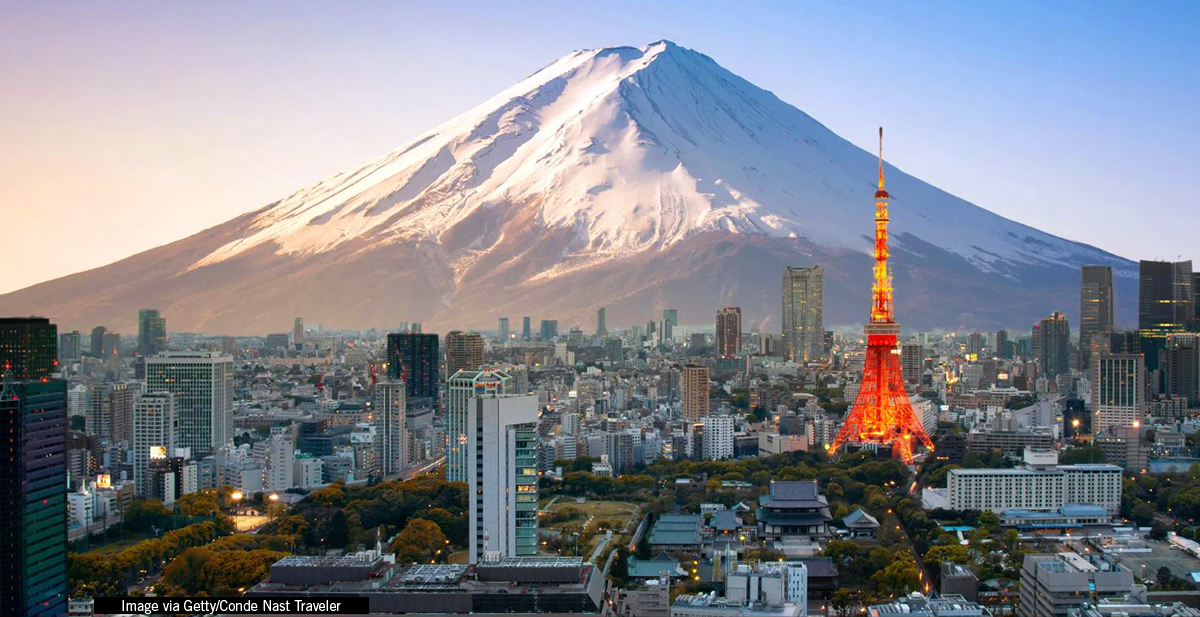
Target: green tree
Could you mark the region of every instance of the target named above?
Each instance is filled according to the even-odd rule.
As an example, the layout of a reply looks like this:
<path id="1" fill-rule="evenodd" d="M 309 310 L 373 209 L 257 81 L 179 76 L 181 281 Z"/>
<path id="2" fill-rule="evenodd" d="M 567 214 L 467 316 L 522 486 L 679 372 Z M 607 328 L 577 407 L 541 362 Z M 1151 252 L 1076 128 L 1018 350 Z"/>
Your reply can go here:
<path id="1" fill-rule="evenodd" d="M 397 563 L 403 564 L 412 563 L 428 563 L 438 561 L 446 557 L 446 549 L 449 543 L 439 526 L 431 521 L 424 519 L 415 518 L 410 520 L 393 542 L 391 549 L 397 556 Z"/>

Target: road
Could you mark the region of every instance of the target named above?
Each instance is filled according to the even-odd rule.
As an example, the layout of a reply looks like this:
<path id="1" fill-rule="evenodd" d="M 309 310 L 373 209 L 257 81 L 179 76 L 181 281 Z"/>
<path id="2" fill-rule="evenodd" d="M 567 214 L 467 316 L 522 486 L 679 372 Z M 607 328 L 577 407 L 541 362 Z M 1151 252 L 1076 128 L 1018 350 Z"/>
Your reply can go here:
<path id="1" fill-rule="evenodd" d="M 416 477 L 430 472 L 445 463 L 445 458 L 444 456 L 419 466 L 410 468 L 397 473 L 388 475 L 383 478 L 386 481 L 400 480 L 405 481 L 410 480 Z"/>

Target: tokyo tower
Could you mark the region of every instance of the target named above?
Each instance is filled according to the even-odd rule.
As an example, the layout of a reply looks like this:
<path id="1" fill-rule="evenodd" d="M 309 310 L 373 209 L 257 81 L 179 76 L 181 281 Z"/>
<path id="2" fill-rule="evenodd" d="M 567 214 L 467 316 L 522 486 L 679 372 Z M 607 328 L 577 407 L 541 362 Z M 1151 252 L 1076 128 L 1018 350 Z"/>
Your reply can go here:
<path id="1" fill-rule="evenodd" d="M 887 264 L 888 251 L 889 195 L 884 186 L 884 173 L 882 161 L 882 128 L 880 128 L 878 189 L 875 194 L 875 233 L 872 299 L 869 322 L 865 328 L 868 341 L 860 389 L 846 420 L 829 450 L 831 455 L 847 442 L 891 444 L 894 457 L 903 459 L 906 464 L 913 464 L 913 438 L 921 441 L 929 451 L 933 451 L 933 444 L 916 416 L 905 390 L 897 341 L 900 328 L 893 315 L 892 281 Z"/>

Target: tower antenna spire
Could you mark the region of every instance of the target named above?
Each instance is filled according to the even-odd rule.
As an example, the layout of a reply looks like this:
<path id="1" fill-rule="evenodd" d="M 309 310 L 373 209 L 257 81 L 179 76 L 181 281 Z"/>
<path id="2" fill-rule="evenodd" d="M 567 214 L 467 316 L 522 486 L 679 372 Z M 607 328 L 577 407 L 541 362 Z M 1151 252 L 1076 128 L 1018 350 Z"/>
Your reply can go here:
<path id="1" fill-rule="evenodd" d="M 879 127 L 879 167 L 878 172 L 879 176 L 878 183 L 878 187 L 881 191 L 884 187 L 884 174 L 882 158 L 883 127 Z"/>

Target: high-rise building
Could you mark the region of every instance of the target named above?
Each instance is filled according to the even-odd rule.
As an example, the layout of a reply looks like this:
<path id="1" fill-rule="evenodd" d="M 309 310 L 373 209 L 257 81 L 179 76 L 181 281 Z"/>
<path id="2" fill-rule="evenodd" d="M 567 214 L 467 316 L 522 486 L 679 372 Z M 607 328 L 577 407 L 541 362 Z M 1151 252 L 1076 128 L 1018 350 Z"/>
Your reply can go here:
<path id="1" fill-rule="evenodd" d="M 540 323 L 540 339 L 543 341 L 555 341 L 558 337 L 558 324 L 557 320 L 542 320 Z"/>
<path id="2" fill-rule="evenodd" d="M 116 382 L 117 383 L 96 384 L 87 386 L 87 398 L 85 404 L 85 425 L 88 433 L 110 444 L 128 444 L 132 442 L 133 417 L 135 402 L 141 392 L 140 383 Z"/>
<path id="3" fill-rule="evenodd" d="M 1143 261 L 1139 261 L 1139 335 L 1142 351 L 1145 355 L 1147 368 L 1153 370 L 1159 369 L 1159 351 L 1165 348 L 1167 334 L 1185 331 L 1195 319 L 1195 292 L 1192 287 L 1193 274 L 1191 261 L 1173 262 Z"/>
<path id="4" fill-rule="evenodd" d="M 526 341 L 530 341 L 532 337 L 531 326 L 531 318 L 528 316 L 524 316 L 522 323 L 522 339 Z"/>
<path id="5" fill-rule="evenodd" d="M 1139 425 L 1143 418 L 1145 405 L 1146 370 L 1143 356 L 1139 354 L 1116 354 L 1100 353 L 1093 357 L 1092 368 L 1091 402 L 1093 412 L 1092 429 L 1095 434 L 1099 434 L 1110 428 Z"/>
<path id="6" fill-rule="evenodd" d="M 606 322 L 606 309 L 602 307 L 597 310 L 597 326 L 596 335 L 600 337 L 606 336 L 608 332 Z"/>
<path id="7" fill-rule="evenodd" d="M 1040 321 L 1033 331 L 1034 347 L 1036 358 L 1040 364 L 1040 368 L 1044 376 L 1048 378 L 1053 378 L 1060 374 L 1065 374 L 1069 372 L 1070 364 L 1070 328 L 1066 314 L 1055 312 L 1050 316 Z"/>
<path id="8" fill-rule="evenodd" d="M 152 495 L 152 480 L 150 474 L 150 465 L 152 460 L 161 460 L 173 455 L 176 447 L 177 423 L 175 404 L 175 396 L 169 392 L 150 392 L 143 395 L 137 400 L 133 414 L 133 459 L 135 488 L 138 495 L 145 497 Z"/>
<path id="9" fill-rule="evenodd" d="M 660 331 L 660 341 L 665 344 L 674 341 L 674 330 L 679 324 L 678 313 L 678 309 L 671 308 L 662 310 L 662 319 Z"/>
<path id="10" fill-rule="evenodd" d="M 37 318 L 0 319 L 0 362 L 7 366 L 0 387 L 0 435 L 7 436 L 0 440 L 0 606 L 0 614 L 22 617 L 57 617 L 67 612 L 66 552 L 67 509 L 67 473 L 66 466 L 67 410 L 66 381 L 50 377 L 49 372 L 57 358 L 55 326 Z M 16 378 L 18 369 L 27 376 Z"/>
<path id="11" fill-rule="evenodd" d="M 166 322 L 157 309 L 141 309 L 138 313 L 138 353 L 144 356 L 153 355 L 165 350 L 167 337 Z"/>
<path id="12" fill-rule="evenodd" d="M 983 333 L 973 332 L 968 335 L 968 353 L 974 355 L 978 358 L 983 353 L 985 345 L 986 338 Z"/>
<path id="13" fill-rule="evenodd" d="M 0 377 L 9 372 L 15 380 L 33 380 L 51 377 L 57 369 L 58 362 L 56 342 L 58 329 L 45 318 L 35 317 L 26 318 L 0 318 Z"/>
<path id="14" fill-rule="evenodd" d="M 924 358 L 925 354 L 923 345 L 915 341 L 906 341 L 900 345 L 900 360 L 903 377 L 906 384 L 915 384 L 919 383 L 924 372 Z"/>
<path id="15" fill-rule="evenodd" d="M 460 370 L 478 370 L 483 363 L 484 357 L 484 342 L 480 333 L 456 331 L 449 332 L 446 336 L 446 376 L 452 376 Z"/>
<path id="16" fill-rule="evenodd" d="M 165 352 L 145 359 L 145 392 L 169 392 L 175 395 L 176 414 L 178 422 L 177 447 L 190 448 L 193 457 L 197 459 L 228 444 L 233 439 L 233 362 L 231 357 L 209 352 Z"/>
<path id="17" fill-rule="evenodd" d="M 303 345 L 305 343 L 306 339 L 304 322 L 302 317 L 296 317 L 294 321 L 292 337 L 292 343 L 297 346 Z"/>
<path id="18" fill-rule="evenodd" d="M 696 422 L 709 415 L 710 405 L 710 369 L 706 366 L 689 365 L 682 368 L 680 379 L 681 384 L 682 416 L 685 421 Z"/>
<path id="19" fill-rule="evenodd" d="M 387 374 L 389 378 L 404 380 L 406 385 L 406 402 L 411 405 L 415 399 L 429 399 L 436 408 L 439 397 L 440 386 L 439 367 L 439 337 L 435 334 L 405 333 L 389 333 L 387 339 Z"/>
<path id="20" fill-rule="evenodd" d="M 58 357 L 61 364 L 67 362 L 74 362 L 79 360 L 81 356 L 81 335 L 79 330 L 59 334 Z"/>
<path id="21" fill-rule="evenodd" d="M 264 442 L 258 442 L 255 446 L 264 445 L 263 460 L 266 471 L 264 475 L 263 489 L 273 491 L 284 491 L 294 486 L 295 454 L 295 443 L 290 436 L 288 427 L 277 426 L 271 428 L 270 437 Z"/>
<path id="22" fill-rule="evenodd" d="M 507 341 L 510 337 L 510 325 L 508 317 L 499 317 L 498 327 L 499 337 L 502 341 Z"/>
<path id="23" fill-rule="evenodd" d="M 468 404 L 472 398 L 495 397 L 505 397 L 513 395 L 515 391 L 513 378 L 504 370 L 481 370 L 459 371 L 449 377 L 447 384 L 446 420 L 446 431 L 449 444 L 447 451 L 446 477 L 448 481 L 467 482 L 469 478 L 470 446 L 467 440 L 469 432 L 468 419 L 469 413 Z"/>
<path id="24" fill-rule="evenodd" d="M 1162 374 L 1163 395 L 1186 398 L 1189 405 L 1194 406 L 1200 401 L 1200 334 L 1188 332 L 1168 335 L 1165 346 L 1161 353 L 1160 370 Z"/>
<path id="25" fill-rule="evenodd" d="M 120 334 L 112 332 L 107 332 L 103 335 L 102 342 L 101 357 L 112 359 L 120 356 Z"/>
<path id="26" fill-rule="evenodd" d="M 1080 305 L 1080 341 L 1081 367 L 1089 367 L 1092 354 L 1107 351 L 1114 326 L 1113 299 L 1113 281 L 1111 266 L 1083 266 L 1081 270 Z"/>
<path id="27" fill-rule="evenodd" d="M 473 397 L 468 400 L 465 442 L 468 458 L 469 534 L 469 563 L 479 563 L 486 553 L 499 553 L 501 558 L 537 555 L 537 526 L 538 398 L 534 395 L 494 397 Z"/>
<path id="28" fill-rule="evenodd" d="M 407 467 L 406 436 L 406 404 L 405 400 L 406 388 L 402 379 L 385 379 L 374 384 L 372 408 L 372 419 L 375 429 L 376 457 L 381 475 L 387 476 L 399 473 Z"/>
<path id="29" fill-rule="evenodd" d="M 782 299 L 782 332 L 784 355 L 788 359 L 799 362 L 806 362 L 820 359 L 823 355 L 824 330 L 823 321 L 823 270 L 819 265 L 808 268 L 785 267 L 783 272 Z"/>
<path id="30" fill-rule="evenodd" d="M 104 339 L 107 329 L 105 326 L 96 326 L 91 332 L 89 341 L 90 355 L 94 357 L 103 357 L 103 349 Z"/>
<path id="31" fill-rule="evenodd" d="M 734 419 L 730 416 L 721 416 L 715 417 L 707 416 L 700 419 L 703 424 L 702 449 L 703 458 L 707 460 L 716 460 L 733 458 L 734 452 Z"/>
<path id="32" fill-rule="evenodd" d="M 716 317 L 716 354 L 719 359 L 735 359 L 740 352 L 742 335 L 741 326 L 741 311 L 739 307 L 726 307 L 719 310 Z"/>
<path id="33" fill-rule="evenodd" d="M 1013 356 L 1013 344 L 1009 339 L 1007 330 L 998 330 L 995 334 L 995 354 L 998 358 L 1005 359 L 1011 359 Z"/>

